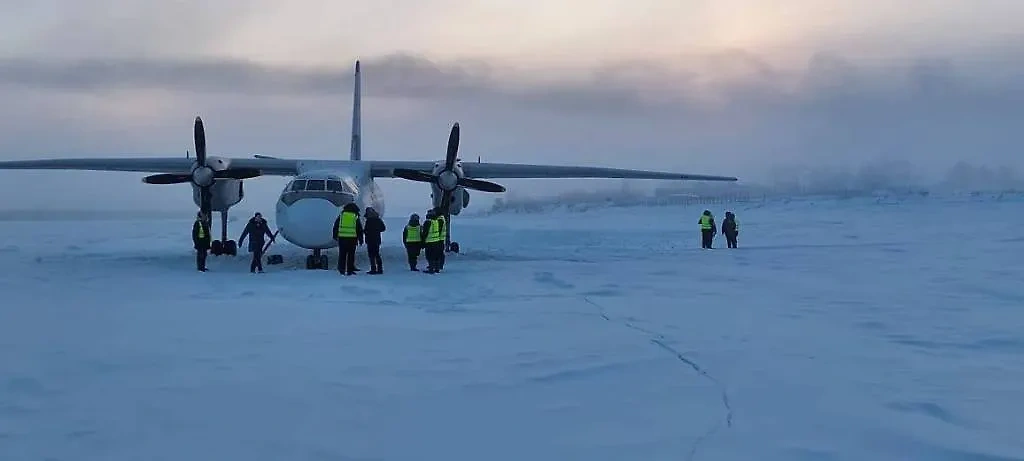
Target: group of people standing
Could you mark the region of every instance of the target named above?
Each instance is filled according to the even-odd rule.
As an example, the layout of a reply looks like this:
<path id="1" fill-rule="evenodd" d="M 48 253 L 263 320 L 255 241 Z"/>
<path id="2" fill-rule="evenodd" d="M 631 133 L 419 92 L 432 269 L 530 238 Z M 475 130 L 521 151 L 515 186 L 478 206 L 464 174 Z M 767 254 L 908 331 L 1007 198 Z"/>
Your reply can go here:
<path id="1" fill-rule="evenodd" d="M 426 273 L 438 273 L 442 271 L 445 263 L 445 243 L 448 223 L 444 215 L 437 208 L 426 211 L 424 220 L 421 225 L 419 215 L 414 213 L 410 217 L 408 222 L 403 231 L 403 241 L 406 249 L 409 267 L 411 271 L 419 271 L 417 266 L 419 254 L 423 250 L 427 264 Z"/>
<path id="2" fill-rule="evenodd" d="M 344 206 L 333 226 L 333 235 L 339 246 L 338 272 L 344 275 L 353 275 L 361 270 L 355 266 L 355 255 L 357 247 L 365 244 L 371 267 L 368 274 L 383 274 L 383 264 L 381 256 L 382 235 L 388 228 L 377 212 L 371 207 L 367 207 L 364 213 L 365 223 L 359 219 L 360 208 L 352 202 Z M 444 215 L 436 208 L 427 211 L 425 219 L 421 225 L 419 215 L 413 213 L 403 231 L 402 237 L 407 253 L 410 271 L 419 271 L 418 260 L 421 252 L 425 252 L 427 264 L 426 273 L 434 274 L 442 271 L 445 263 L 444 243 L 447 230 L 447 222 Z M 272 243 L 275 238 L 262 214 L 257 212 L 248 222 L 238 242 L 240 248 L 248 236 L 249 241 L 248 250 L 252 255 L 251 272 L 264 272 L 262 261 L 267 237 Z M 211 246 L 210 226 L 198 212 L 191 232 L 196 255 L 196 269 L 206 273 L 206 258 Z"/>
<path id="3" fill-rule="evenodd" d="M 341 213 L 334 223 L 334 234 L 339 246 L 338 272 L 344 275 L 354 275 L 359 269 L 355 267 L 355 253 L 356 247 L 366 242 L 371 269 L 367 274 L 383 274 L 383 267 L 380 252 L 382 241 L 382 233 L 388 229 L 376 211 L 370 206 L 365 211 L 365 226 L 359 219 L 359 207 L 352 202 L 344 206 Z M 420 253 L 425 251 L 427 263 L 426 273 L 439 273 L 443 268 L 445 260 L 444 245 L 447 228 L 447 223 L 443 214 L 437 209 L 427 210 L 425 221 L 421 224 L 418 214 L 411 214 L 408 223 L 403 230 L 402 238 L 407 254 L 410 271 L 419 271 L 417 266 Z"/>
<path id="4" fill-rule="evenodd" d="M 702 249 L 712 249 L 714 237 L 718 232 L 713 215 L 709 210 L 704 210 L 698 222 L 701 231 Z M 722 233 L 726 238 L 728 248 L 737 248 L 737 240 L 739 232 L 739 225 L 733 212 L 727 211 L 722 222 Z"/>
<path id="5" fill-rule="evenodd" d="M 371 270 L 367 273 L 375 275 L 383 273 L 380 251 L 382 240 L 381 234 L 386 230 L 386 225 L 375 210 L 371 207 L 367 207 L 364 214 L 366 225 L 359 220 L 359 206 L 353 203 L 349 203 L 344 206 L 333 226 L 333 235 L 339 246 L 338 272 L 344 275 L 353 275 L 359 270 L 355 264 L 355 254 L 357 246 L 366 244 L 368 248 L 368 255 L 371 265 Z"/>
<path id="6" fill-rule="evenodd" d="M 388 228 L 373 207 L 367 207 L 364 214 L 365 225 L 360 221 L 358 204 L 350 203 L 345 205 L 334 223 L 333 233 L 339 247 L 338 272 L 346 276 L 353 275 L 359 271 L 355 264 L 356 248 L 365 243 L 371 268 L 368 274 L 383 274 L 383 263 L 380 253 L 382 235 Z M 402 233 L 402 239 L 406 250 L 410 271 L 419 271 L 418 260 L 421 252 L 425 253 L 427 265 L 425 272 L 432 274 L 442 272 L 445 261 L 445 239 L 448 224 L 443 214 L 436 208 L 427 211 L 422 224 L 418 214 L 412 214 Z M 248 250 L 252 255 L 251 272 L 263 272 L 262 257 L 267 237 L 272 243 L 276 237 L 258 211 L 248 222 L 238 242 L 239 248 L 249 236 Z M 192 231 L 194 247 L 197 251 L 197 270 L 205 272 L 207 252 L 210 248 L 210 235 L 208 223 L 202 219 L 202 214 L 198 212 Z M 704 210 L 698 222 L 701 231 L 702 249 L 711 249 L 718 230 L 714 217 L 709 210 Z M 721 225 L 722 234 L 726 237 L 728 248 L 737 248 L 739 225 L 733 212 L 727 211 Z"/>

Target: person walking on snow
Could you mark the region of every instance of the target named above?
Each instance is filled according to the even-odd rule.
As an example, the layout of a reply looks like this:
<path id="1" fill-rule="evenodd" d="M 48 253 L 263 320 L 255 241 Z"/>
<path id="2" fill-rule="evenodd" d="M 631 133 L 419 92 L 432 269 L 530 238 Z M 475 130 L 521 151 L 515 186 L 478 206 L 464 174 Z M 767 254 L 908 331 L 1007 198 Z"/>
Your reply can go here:
<path id="1" fill-rule="evenodd" d="M 248 250 L 252 255 L 252 259 L 250 267 L 250 272 L 255 272 L 264 273 L 262 262 L 263 251 L 265 244 L 264 237 L 269 237 L 272 243 L 274 240 L 274 236 L 266 222 L 262 217 L 261 213 L 256 212 L 246 225 L 243 232 L 238 240 L 238 244 L 240 247 L 248 236 L 249 240 Z"/>

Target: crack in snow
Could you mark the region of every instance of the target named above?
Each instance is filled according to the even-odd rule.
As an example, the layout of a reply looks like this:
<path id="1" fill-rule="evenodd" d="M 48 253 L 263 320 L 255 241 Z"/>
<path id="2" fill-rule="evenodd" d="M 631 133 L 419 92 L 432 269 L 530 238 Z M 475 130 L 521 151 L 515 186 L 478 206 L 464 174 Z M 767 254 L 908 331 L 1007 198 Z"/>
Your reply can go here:
<path id="1" fill-rule="evenodd" d="M 726 412 L 725 423 L 728 428 L 732 428 L 733 418 L 733 412 L 726 389 L 723 383 L 705 371 L 700 365 L 686 357 L 682 353 L 665 342 L 666 338 L 663 334 L 638 326 L 627 320 L 614 320 L 606 314 L 604 307 L 586 297 L 582 297 L 584 301 L 597 309 L 598 315 L 608 322 L 619 323 L 628 328 L 655 337 L 648 339 L 651 343 L 672 354 L 680 361 L 686 364 L 699 374 L 713 382 L 720 392 L 722 402 Z M 691 461 L 695 457 L 697 450 L 702 443 L 721 429 L 721 420 L 694 441 L 687 459 Z"/>

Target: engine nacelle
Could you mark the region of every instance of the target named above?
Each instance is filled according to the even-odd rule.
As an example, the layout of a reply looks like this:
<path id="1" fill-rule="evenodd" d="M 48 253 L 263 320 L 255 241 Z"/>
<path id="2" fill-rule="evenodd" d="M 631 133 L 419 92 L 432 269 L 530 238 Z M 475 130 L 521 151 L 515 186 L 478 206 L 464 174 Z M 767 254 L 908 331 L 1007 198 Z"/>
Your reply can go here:
<path id="1" fill-rule="evenodd" d="M 243 181 L 236 179 L 218 179 L 211 187 L 211 211 L 224 212 L 241 201 L 244 197 Z M 193 200 L 197 207 L 201 207 L 201 195 L 200 188 L 192 184 Z"/>
<path id="2" fill-rule="evenodd" d="M 458 187 L 451 192 L 450 205 L 450 211 L 452 215 L 459 215 L 461 211 L 465 207 L 468 202 L 468 193 L 463 187 Z M 441 188 L 436 185 L 432 185 L 432 191 L 431 195 L 433 206 L 436 208 L 441 206 L 444 192 Z"/>

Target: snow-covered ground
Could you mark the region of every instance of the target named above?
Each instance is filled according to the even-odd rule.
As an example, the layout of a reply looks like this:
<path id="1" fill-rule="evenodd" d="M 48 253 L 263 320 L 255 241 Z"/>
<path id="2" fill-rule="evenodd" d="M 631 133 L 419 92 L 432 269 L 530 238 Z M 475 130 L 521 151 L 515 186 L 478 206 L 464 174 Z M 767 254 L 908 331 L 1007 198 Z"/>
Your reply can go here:
<path id="1" fill-rule="evenodd" d="M 569 214 L 517 214 L 456 218 L 453 228 L 465 254 L 449 256 L 445 274 L 433 276 L 407 271 L 399 242 L 403 218 L 389 219 L 384 275 L 343 278 L 335 271 L 305 271 L 300 248 L 275 244 L 288 263 L 250 275 L 247 256 L 211 258 L 209 273 L 195 273 L 187 213 L 182 220 L 1 222 L 0 254 L 0 456 L 1 460 L 687 460 L 1024 460 L 1024 203 L 1019 201 L 918 199 L 895 204 L 853 200 L 779 203 L 735 207 L 742 227 L 739 250 L 700 250 L 697 220 L 701 208 L 617 208 Z M 359 267 L 369 269 L 361 247 Z"/>

